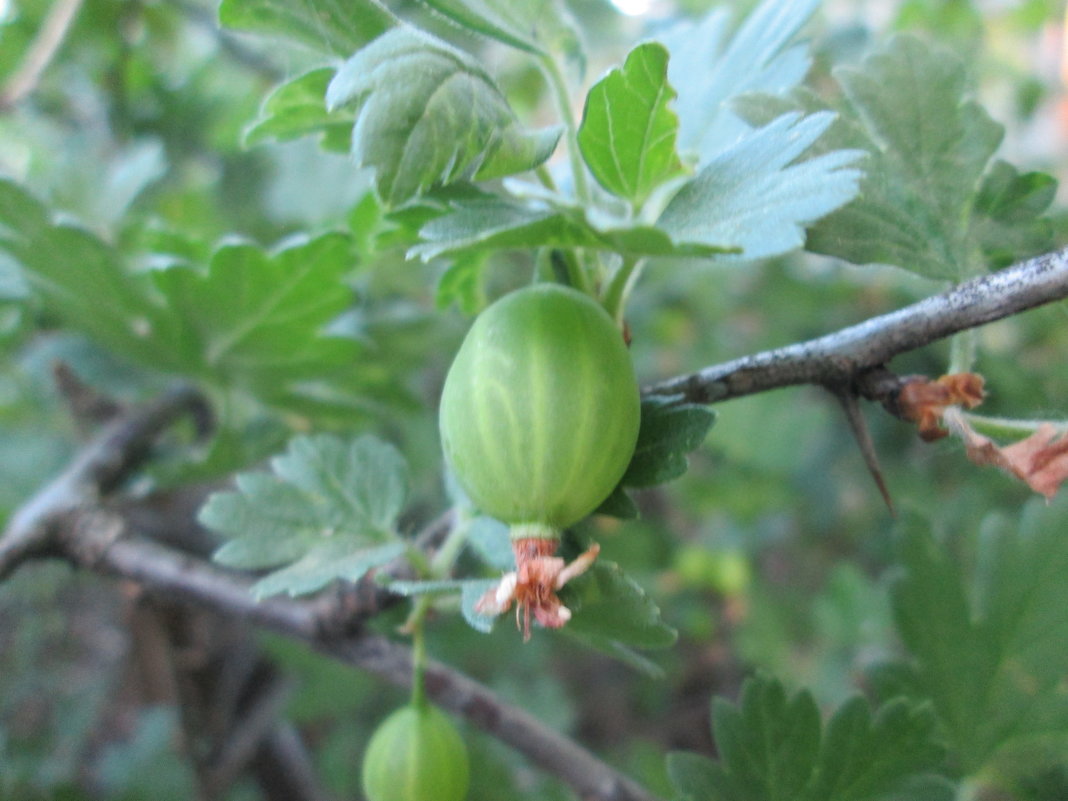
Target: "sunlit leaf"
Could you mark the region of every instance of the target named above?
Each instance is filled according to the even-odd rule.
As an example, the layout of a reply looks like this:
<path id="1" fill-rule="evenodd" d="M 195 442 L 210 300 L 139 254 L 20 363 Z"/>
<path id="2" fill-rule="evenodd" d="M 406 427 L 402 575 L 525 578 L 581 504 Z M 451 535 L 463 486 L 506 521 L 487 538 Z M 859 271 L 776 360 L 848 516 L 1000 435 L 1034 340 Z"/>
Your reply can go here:
<path id="1" fill-rule="evenodd" d="M 864 154 L 859 150 L 839 150 L 803 160 L 799 158 L 827 129 L 834 117 L 826 113 L 802 117 L 797 114 L 785 114 L 767 125 L 743 136 L 736 144 L 712 158 L 674 197 L 656 224 L 676 241 L 740 248 L 739 258 L 750 260 L 781 254 L 805 244 L 805 226 L 849 202 L 857 193 L 861 172 L 854 167 Z"/>
<path id="2" fill-rule="evenodd" d="M 676 94 L 667 82 L 668 52 L 658 43 L 645 43 L 631 51 L 622 68 L 613 70 L 593 87 L 587 96 L 582 124 L 578 133 L 578 142 L 583 156 L 595 177 L 606 189 L 640 206 L 654 188 L 686 172 L 675 148 L 678 119 L 669 104 Z"/>

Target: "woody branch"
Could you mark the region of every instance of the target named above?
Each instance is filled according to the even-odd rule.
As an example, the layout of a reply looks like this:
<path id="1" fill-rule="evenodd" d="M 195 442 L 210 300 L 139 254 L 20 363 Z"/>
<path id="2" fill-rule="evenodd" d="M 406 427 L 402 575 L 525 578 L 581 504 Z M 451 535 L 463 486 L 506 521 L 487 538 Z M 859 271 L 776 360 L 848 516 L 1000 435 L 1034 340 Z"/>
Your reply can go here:
<path id="1" fill-rule="evenodd" d="M 859 385 L 860 394 L 866 394 L 863 380 L 868 372 L 884 367 L 894 357 L 962 331 L 992 322 L 1068 297 L 1068 247 L 962 283 L 947 291 L 901 309 L 815 339 L 748 356 L 655 383 L 644 390 L 647 395 L 680 395 L 686 400 L 698 403 L 713 403 L 789 386 L 818 385 L 841 391 Z"/>

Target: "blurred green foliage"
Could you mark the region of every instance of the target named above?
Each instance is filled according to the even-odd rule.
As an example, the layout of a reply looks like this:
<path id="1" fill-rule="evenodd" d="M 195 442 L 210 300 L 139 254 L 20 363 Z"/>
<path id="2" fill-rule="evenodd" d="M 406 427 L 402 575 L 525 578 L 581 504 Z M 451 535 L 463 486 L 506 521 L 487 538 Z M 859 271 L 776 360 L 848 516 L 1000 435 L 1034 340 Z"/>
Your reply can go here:
<path id="1" fill-rule="evenodd" d="M 476 252 L 451 262 L 404 258 L 422 227 L 460 194 L 388 214 L 371 192 L 371 175 L 329 148 L 346 146 L 350 121 L 310 110 L 310 131 L 336 126 L 323 143 L 283 125 L 309 83 L 325 92 L 327 70 L 364 39 L 338 41 L 305 24 L 303 45 L 219 28 L 210 0 L 85 0 L 71 32 L 28 100 L 0 113 L 0 239 L 9 242 L 47 228 L 56 252 L 0 247 L 0 506 L 6 516 L 62 467 L 81 439 L 52 380 L 52 364 L 62 362 L 96 390 L 125 402 L 144 401 L 177 375 L 202 381 L 223 420 L 215 440 L 199 444 L 177 436 L 133 489 L 141 493 L 256 469 L 292 435 L 313 431 L 374 434 L 394 444 L 410 467 L 409 500 L 395 527 L 407 536 L 449 504 L 434 419 L 441 380 L 471 315 L 499 293 L 528 281 L 538 259 L 523 251 Z M 445 603 L 429 625 L 429 650 L 557 728 L 574 735 L 662 795 L 720 799 L 778 797 L 698 791 L 710 772 L 728 789 L 751 767 L 720 740 L 724 727 L 743 740 L 759 713 L 718 702 L 716 735 L 724 763 L 713 768 L 712 696 L 739 697 L 742 677 L 759 668 L 766 675 L 748 693 L 801 712 L 808 744 L 798 783 L 817 769 L 819 747 L 854 715 L 871 737 L 886 720 L 848 700 L 861 690 L 877 700 L 933 710 L 933 734 L 916 725 L 949 755 L 933 769 L 925 753 L 900 773 L 934 771 L 959 788 L 1002 792 L 1015 801 L 1063 801 L 1068 791 L 1064 706 L 1063 499 L 1047 509 L 1028 502 L 1028 490 L 995 471 L 972 466 L 953 442 L 924 445 L 907 426 L 875 409 L 865 410 L 893 497 L 909 513 L 899 525 L 882 506 L 834 399 L 815 389 L 793 389 L 717 405 L 715 427 L 673 484 L 634 491 L 638 520 L 595 519 L 582 529 L 644 594 L 632 601 L 642 615 L 659 608 L 654 634 L 678 630 L 675 646 L 640 656 L 659 678 L 590 649 L 576 637 L 538 636 L 524 646 L 507 619 L 480 635 Z M 186 798 L 194 781 L 176 743 L 180 724 L 174 709 L 146 707 L 100 738 L 122 690 L 121 599 L 108 583 L 49 564 L 33 564 L 0 586 L 0 799 Z M 987 267 L 1067 238 L 1062 202 L 1034 233 L 1027 198 L 1053 199 L 1052 184 L 1032 170 L 1063 175 L 1062 86 L 1054 65 L 1062 4 L 1041 0 L 995 6 L 958 0 L 859 1 L 830 4 L 805 28 L 815 60 L 806 87 L 827 106 L 847 107 L 831 65 L 861 69 L 862 55 L 904 30 L 956 53 L 953 100 L 974 97 L 1006 131 L 1001 156 L 1017 164 L 991 172 L 976 211 L 986 213 Z M 797 252 L 746 265 L 651 259 L 626 309 L 633 355 L 643 383 L 832 331 L 939 291 L 938 270 L 861 269 L 824 256 Z M 375 724 L 405 696 L 273 636 L 263 646 L 296 685 L 287 711 L 311 744 L 323 782 L 337 797 L 356 797 L 360 754 Z M 980 330 L 976 368 L 987 378 L 989 414 L 1029 419 L 1068 417 L 1068 310 L 1062 302 Z M 241 303 L 241 266 L 267 270 L 324 241 L 335 245 L 325 264 L 332 301 L 237 351 L 232 362 L 202 363 L 197 337 L 212 341 L 224 309 Z M 485 64 L 524 125 L 541 129 L 557 119 L 531 57 L 463 32 L 417 4 L 391 3 L 396 14 L 418 21 Z M 602 0 L 577 0 L 569 7 L 586 46 L 589 69 L 567 60 L 570 78 L 588 88 L 640 38 L 719 3 L 660 3 L 664 18 L 625 19 Z M 512 797 L 567 799 L 568 790 L 489 738 L 467 728 L 472 755 L 472 801 Z M 0 1 L 0 86 L 18 68 L 51 5 L 43 0 Z M 261 358 L 314 339 L 331 340 L 337 349 L 308 382 Z M 940 343 L 897 359 L 894 370 L 939 375 L 948 365 L 948 346 Z M 908 776 L 902 786 L 879 785 L 880 799 L 942 798 L 925 777 Z M 664 766 L 668 750 L 703 753 L 687 784 Z M 106 281 L 75 297 L 53 289 L 96 268 Z M 405 618 L 398 607 L 370 624 L 391 636 Z M 944 221 L 957 248 L 968 223 L 960 215 Z M 500 18 L 488 33 L 497 42 L 519 34 Z M 134 308 L 158 311 L 147 338 Z M 431 2 L 454 19 L 471 3 Z M 736 1 L 726 27 L 757 4 Z M 479 571 L 482 556 L 467 551 L 459 564 Z M 544 35 L 571 40 L 553 24 Z M 256 796 L 239 785 L 234 801 Z M 989 678 L 990 694 L 972 698 Z"/>

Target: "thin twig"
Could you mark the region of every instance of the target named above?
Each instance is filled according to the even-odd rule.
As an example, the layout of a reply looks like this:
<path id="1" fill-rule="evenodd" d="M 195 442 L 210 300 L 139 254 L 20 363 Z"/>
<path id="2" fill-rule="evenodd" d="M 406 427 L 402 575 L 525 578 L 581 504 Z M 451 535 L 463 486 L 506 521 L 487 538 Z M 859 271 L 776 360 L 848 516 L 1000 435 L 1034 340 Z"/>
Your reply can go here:
<path id="1" fill-rule="evenodd" d="M 55 57 L 74 21 L 83 0 L 55 0 L 35 38 L 25 53 L 22 61 L 0 90 L 0 112 L 15 106 L 35 90 L 44 72 Z"/>
<path id="2" fill-rule="evenodd" d="M 297 730 L 292 724 L 279 723 L 270 733 L 250 764 L 265 801 L 327 801 L 332 797 L 321 786 L 306 748 Z"/>
<path id="3" fill-rule="evenodd" d="M 852 386 L 864 372 L 881 367 L 899 354 L 922 347 L 963 330 L 974 328 L 1068 296 L 1068 248 L 1019 263 L 1003 270 L 961 284 L 948 291 L 899 310 L 819 338 L 752 355 L 659 382 L 643 390 L 646 394 L 677 395 L 696 403 L 713 403 L 783 387 L 809 384 L 837 388 Z"/>

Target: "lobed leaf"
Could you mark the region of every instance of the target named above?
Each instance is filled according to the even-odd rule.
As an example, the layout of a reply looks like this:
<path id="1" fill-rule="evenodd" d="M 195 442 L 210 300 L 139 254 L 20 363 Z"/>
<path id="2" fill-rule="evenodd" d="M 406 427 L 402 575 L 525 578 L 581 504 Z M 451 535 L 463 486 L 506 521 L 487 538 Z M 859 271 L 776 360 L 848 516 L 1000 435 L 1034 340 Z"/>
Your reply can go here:
<path id="1" fill-rule="evenodd" d="M 669 106 L 676 94 L 667 81 L 668 52 L 662 45 L 652 42 L 637 46 L 628 56 L 622 68 L 614 70 L 592 87 L 586 98 L 584 115 L 578 134 L 578 142 L 582 155 L 594 176 L 603 187 L 639 207 L 655 188 L 687 172 L 675 148 L 678 119 Z"/>
<path id="2" fill-rule="evenodd" d="M 453 303 L 466 315 L 475 316 L 487 303 L 483 287 L 483 276 L 487 264 L 486 253 L 475 252 L 455 259 L 440 277 L 435 293 L 435 304 L 438 309 L 446 309 Z"/>
<path id="3" fill-rule="evenodd" d="M 677 399 L 656 397 L 643 398 L 640 429 L 634 455 L 621 482 L 626 487 L 646 487 L 667 482 L 685 473 L 688 465 L 687 454 L 701 445 L 715 420 L 715 412 L 708 407 L 689 403 L 679 403 Z"/>
<path id="4" fill-rule="evenodd" d="M 464 619 L 473 629 L 482 633 L 489 633 L 497 620 L 497 616 L 486 615 L 477 611 L 475 607 L 479 600 L 499 582 L 496 578 L 464 581 L 461 592 L 461 612 Z"/>
<path id="5" fill-rule="evenodd" d="M 153 283 L 171 315 L 167 346 L 189 374 L 208 376 L 220 383 L 254 387 L 266 397 L 275 397 L 293 381 L 322 377 L 356 363 L 361 347 L 352 339 L 323 335 L 323 329 L 351 304 L 351 295 L 341 278 L 352 267 L 348 238 L 339 234 L 327 234 L 311 240 L 294 243 L 271 255 L 248 243 L 224 245 L 216 251 L 206 272 L 182 265 L 151 273 Z"/>
<path id="6" fill-rule="evenodd" d="M 701 445 L 715 420 L 715 412 L 706 406 L 679 402 L 677 397 L 651 397 L 642 398 L 640 427 L 634 454 L 622 479 L 611 495 L 602 502 L 595 513 L 626 519 L 638 517 L 638 508 L 627 492 L 627 488 L 641 488 L 666 483 L 684 474 L 688 466 L 687 455 Z"/>
<path id="7" fill-rule="evenodd" d="M 244 145 L 251 146 L 268 141 L 287 141 L 312 134 L 320 135 L 323 148 L 333 152 L 347 152 L 350 146 L 352 129 L 354 122 L 351 114 L 326 111 L 325 93 L 335 71 L 330 68 L 319 68 L 305 73 L 278 86 L 264 101 L 258 118 L 244 131 Z"/>
<path id="8" fill-rule="evenodd" d="M 789 696 L 779 682 L 762 676 L 746 680 L 738 705 L 717 698 L 713 703 L 713 732 L 720 760 L 714 761 L 691 754 L 669 754 L 668 772 L 677 793 L 689 801 L 875 801 L 887 798 L 902 788 L 919 786 L 942 760 L 942 749 L 936 744 L 932 714 L 901 699 L 882 707 L 873 718 L 867 702 L 856 697 L 843 704 L 823 727 L 818 707 L 808 691 Z"/>
<path id="9" fill-rule="evenodd" d="M 1021 260 L 1051 251 L 1054 247 L 1053 224 L 1049 217 L 1044 216 L 1056 196 L 1058 181 L 1048 174 L 1037 172 L 1020 174 L 1015 167 L 998 159 L 990 167 L 985 175 L 975 198 L 972 233 L 979 240 L 988 266 L 992 269 L 999 269 Z"/>
<path id="10" fill-rule="evenodd" d="M 567 624 L 566 631 L 589 645 L 618 655 L 621 646 L 648 649 L 668 648 L 677 641 L 677 632 L 662 620 L 659 609 L 637 582 L 629 578 L 616 563 L 601 558 L 584 575 L 570 583 L 561 592 L 561 598 L 575 616 Z"/>
<path id="11" fill-rule="evenodd" d="M 805 116 L 786 114 L 741 138 L 736 144 L 712 158 L 671 200 L 656 225 L 670 235 L 674 241 L 733 247 L 741 251 L 737 258 L 749 260 L 779 255 L 805 243 L 805 227 L 850 201 L 857 194 L 861 173 L 851 166 L 863 156 L 863 150 L 838 150 L 801 161 L 796 161 L 828 128 L 835 117 L 826 113 Z"/>
<path id="12" fill-rule="evenodd" d="M 29 193 L 12 181 L 0 179 L 0 252 L 6 252 L 18 266 L 20 282 L 28 286 L 45 311 L 118 353 L 142 363 L 165 369 L 175 368 L 176 358 L 158 341 L 174 329 L 175 321 L 151 297 L 144 281 L 127 270 L 120 255 L 111 247 L 87 230 L 68 223 L 54 222 L 48 209 Z"/>
<path id="13" fill-rule="evenodd" d="M 861 264 L 893 264 L 930 278 L 959 280 L 984 267 L 1000 266 L 1042 251 L 1050 245 L 1050 223 L 1040 217 L 1054 196 L 1055 180 L 1037 173 L 1021 176 L 1007 164 L 989 162 L 1002 138 L 1002 128 L 970 97 L 967 72 L 957 56 L 909 35 L 895 36 L 857 67 L 839 68 L 834 74 L 843 91 L 839 118 L 822 142 L 822 147 L 859 147 L 869 152 L 859 198 L 818 222 L 810 229 L 806 248 Z M 811 111 L 825 106 L 808 92 L 796 92 L 791 101 L 770 98 L 748 99 L 738 105 L 750 120 L 759 121 L 798 107 Z"/>
<path id="14" fill-rule="evenodd" d="M 271 569 L 270 573 L 252 587 L 259 597 L 285 592 L 295 595 L 316 591 L 336 579 L 358 581 L 367 571 L 399 556 L 405 550 L 394 529 L 405 499 L 407 483 L 407 466 L 395 448 L 368 435 L 346 441 L 330 435 L 293 438 L 287 452 L 271 460 L 271 472 L 241 473 L 236 480 L 236 490 L 213 493 L 201 509 L 198 518 L 202 524 L 229 538 L 216 552 L 213 559 L 222 564 L 241 569 Z"/>
<path id="15" fill-rule="evenodd" d="M 819 6 L 819 0 L 784 3 L 776 0 L 765 0 L 744 20 L 728 44 L 729 14 L 723 9 L 717 9 L 698 22 L 679 25 L 657 37 L 670 51 L 669 80 L 678 92 L 676 106 L 680 118 L 679 147 L 697 152 L 699 166 L 703 166 L 727 149 L 748 127 L 732 110 L 728 101 L 733 97 L 754 92 L 773 94 L 785 93 L 801 82 L 812 63 L 805 45 L 791 43 Z"/>
<path id="16" fill-rule="evenodd" d="M 342 280 L 354 262 L 348 237 L 329 233 L 313 239 L 292 241 L 273 253 L 250 244 L 225 244 L 214 252 L 205 270 L 180 258 L 164 268 L 138 272 L 127 269 L 119 252 L 86 230 L 64 222 L 54 222 L 46 207 L 17 185 L 0 179 L 0 254 L 8 253 L 17 266 L 18 276 L 46 312 L 125 358 L 150 368 L 248 391 L 272 405 L 315 416 L 343 407 L 348 420 L 373 410 L 367 394 L 389 392 L 388 380 L 374 371 L 353 369 L 365 351 L 353 338 L 328 335 L 325 330 L 352 304 L 351 293 Z"/>
<path id="17" fill-rule="evenodd" d="M 339 56 L 348 56 L 400 22 L 379 0 L 248 0 L 247 0 L 222 0 L 219 9 L 219 20 L 222 26 L 291 39 L 313 49 Z"/>
<path id="18" fill-rule="evenodd" d="M 326 96 L 329 111 L 350 104 L 356 109 L 356 123 L 353 129 L 352 152 L 358 164 L 374 168 L 376 190 L 388 205 L 399 206 L 436 186 L 470 179 L 485 180 L 529 170 L 545 161 L 553 152 L 562 130 L 555 128 L 532 132 L 522 128 L 501 92 L 474 58 L 439 39 L 408 28 L 398 28 L 388 32 L 350 58 L 330 82 Z"/>
<path id="19" fill-rule="evenodd" d="M 893 591 L 896 624 L 912 658 L 906 688 L 931 700 L 950 745 L 969 774 L 997 766 L 1012 773 L 1012 757 L 999 758 L 1042 737 L 1068 737 L 1068 700 L 1063 691 L 1064 666 L 1068 663 L 1068 584 L 1063 580 L 1068 568 L 1068 540 L 1063 536 L 1068 515 L 1068 499 L 1058 497 L 1051 504 L 1029 503 L 1017 522 L 997 516 L 988 517 L 981 531 L 978 567 L 972 575 L 962 569 L 957 557 L 937 542 L 922 519 L 909 519 L 902 533 L 902 554 L 906 572 Z"/>
<path id="20" fill-rule="evenodd" d="M 526 202 L 494 197 L 478 197 L 453 202 L 448 213 L 430 220 L 420 231 L 422 243 L 410 249 L 409 255 L 427 260 L 444 255 L 545 247 L 558 248 L 581 247 L 635 256 L 706 256 L 731 252 L 731 246 L 702 243 L 675 242 L 666 231 L 653 226 L 604 215 L 597 217 L 592 210 L 576 206 L 561 198 L 548 207 L 544 203 Z"/>

